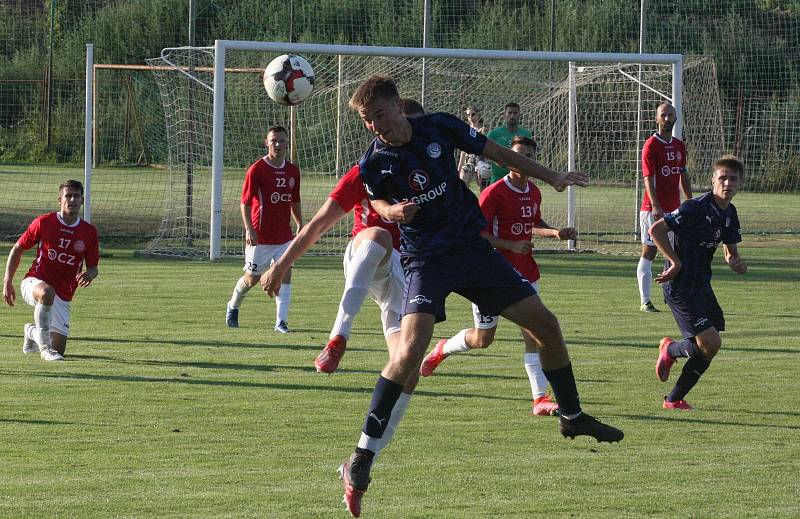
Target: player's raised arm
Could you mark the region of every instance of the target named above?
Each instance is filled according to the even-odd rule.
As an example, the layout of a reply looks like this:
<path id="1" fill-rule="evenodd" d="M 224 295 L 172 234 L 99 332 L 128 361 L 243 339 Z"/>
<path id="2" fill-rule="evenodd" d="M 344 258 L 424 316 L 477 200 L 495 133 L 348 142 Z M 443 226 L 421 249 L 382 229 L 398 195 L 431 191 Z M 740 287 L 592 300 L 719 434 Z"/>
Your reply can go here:
<path id="1" fill-rule="evenodd" d="M 538 178 L 548 183 L 558 191 L 563 191 L 567 186 L 574 185 L 585 187 L 588 183 L 588 177 L 585 173 L 575 172 L 559 173 L 519 154 L 488 139 L 483 151 L 483 155 L 506 168 L 519 171 L 530 177 Z"/>
<path id="2" fill-rule="evenodd" d="M 327 231 L 346 214 L 339 204 L 329 197 L 308 224 L 304 225 L 292 241 L 289 247 L 280 258 L 261 276 L 260 281 L 263 290 L 271 297 L 278 293 L 283 277 L 296 260 L 300 258 Z"/>

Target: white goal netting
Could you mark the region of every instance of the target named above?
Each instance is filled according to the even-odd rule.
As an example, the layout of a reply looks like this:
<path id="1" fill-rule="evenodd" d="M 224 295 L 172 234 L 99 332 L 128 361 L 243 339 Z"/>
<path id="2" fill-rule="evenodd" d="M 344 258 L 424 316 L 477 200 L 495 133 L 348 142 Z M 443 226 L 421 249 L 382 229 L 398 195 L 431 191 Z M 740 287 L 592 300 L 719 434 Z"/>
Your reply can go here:
<path id="1" fill-rule="evenodd" d="M 567 168 L 569 94 L 568 63 L 440 58 L 412 58 L 315 54 L 302 54 L 316 70 L 314 94 L 293 110 L 270 101 L 263 89 L 260 73 L 278 53 L 227 50 L 225 75 L 224 172 L 222 183 L 221 254 L 241 254 L 243 247 L 239 197 L 246 167 L 264 154 L 263 140 L 266 129 L 276 123 L 292 128 L 292 157 L 300 167 L 304 218 L 308 220 L 324 201 L 336 181 L 360 157 L 371 139 L 356 115 L 347 108 L 347 100 L 358 85 L 372 73 L 388 74 L 396 79 L 402 96 L 421 100 L 423 68 L 426 74 L 424 104 L 427 111 L 442 111 L 462 115 L 467 104 L 481 108 L 486 126 L 500 126 L 505 103 L 515 100 L 522 108 L 521 126 L 528 128 L 539 142 L 539 161 L 559 171 Z M 578 248 L 606 251 L 634 251 L 637 247 L 637 183 L 640 144 L 655 130 L 654 108 L 672 95 L 672 74 L 670 65 L 577 63 L 574 81 L 577 103 L 576 132 L 576 167 L 592 176 L 591 188 L 577 190 L 576 224 L 580 234 Z M 165 114 L 169 156 L 164 213 L 158 234 L 142 252 L 160 255 L 207 256 L 209 248 L 213 111 L 213 48 L 165 49 L 162 57 L 148 61 L 155 71 Z M 711 162 L 725 150 L 714 62 L 696 57 L 684 63 L 684 132 L 694 184 L 702 187 Z M 543 218 L 553 226 L 567 225 L 567 195 L 543 186 Z M 346 219 L 324 237 L 313 252 L 340 254 L 349 234 L 351 219 Z M 537 248 L 563 248 L 566 244 L 539 239 Z"/>

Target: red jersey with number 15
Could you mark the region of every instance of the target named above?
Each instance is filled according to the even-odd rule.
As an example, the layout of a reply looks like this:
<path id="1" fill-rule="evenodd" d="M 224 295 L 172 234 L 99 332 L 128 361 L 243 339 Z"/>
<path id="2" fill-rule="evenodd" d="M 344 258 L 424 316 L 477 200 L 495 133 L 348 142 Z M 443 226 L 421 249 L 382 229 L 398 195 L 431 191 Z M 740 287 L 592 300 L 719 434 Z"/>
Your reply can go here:
<path id="1" fill-rule="evenodd" d="M 506 176 L 482 191 L 479 201 L 480 207 L 488 223 L 485 231 L 500 239 L 519 241 L 531 241 L 533 228 L 541 222 L 541 192 L 531 181 L 527 182 L 525 189 L 521 190 L 513 186 Z M 525 279 L 532 283 L 540 278 L 539 268 L 533 257 L 532 252 L 527 254 L 520 254 L 504 249 L 497 249 Z"/>
<path id="2" fill-rule="evenodd" d="M 25 277 L 35 277 L 51 285 L 59 297 L 65 301 L 71 301 L 78 284 L 76 277 L 83 269 L 84 260 L 87 268 L 96 267 L 99 261 L 99 244 L 96 228 L 89 223 L 79 219 L 73 225 L 66 225 L 56 211 L 36 218 L 17 241 L 17 245 L 25 251 L 38 244 L 37 253 L 32 265 Z"/>
<path id="3" fill-rule="evenodd" d="M 391 234 L 394 248 L 399 250 L 400 244 L 400 235 L 399 228 L 396 222 L 387 222 L 375 211 L 370 202 L 360 174 L 360 168 L 356 163 L 339 181 L 329 196 L 346 212 L 354 210 L 354 222 L 351 236 L 355 237 L 358 233 L 367 228 L 376 226 L 388 230 Z"/>
<path id="4" fill-rule="evenodd" d="M 673 137 L 667 142 L 656 133 L 646 141 L 642 151 L 642 171 L 643 177 L 653 177 L 655 186 L 655 193 L 662 210 L 666 213 L 672 212 L 680 206 L 680 185 L 681 175 L 686 174 L 686 152 L 684 143 L 680 139 Z M 645 191 L 641 207 L 641 211 L 652 211 L 652 206 L 650 198 Z"/>
<path id="5" fill-rule="evenodd" d="M 282 244 L 292 240 L 294 236 L 291 227 L 291 209 L 292 205 L 300 202 L 300 172 L 297 166 L 287 161 L 280 167 L 273 167 L 264 157 L 253 163 L 248 169 L 242 189 L 241 203 L 251 206 L 251 221 L 258 235 L 258 244 Z"/>

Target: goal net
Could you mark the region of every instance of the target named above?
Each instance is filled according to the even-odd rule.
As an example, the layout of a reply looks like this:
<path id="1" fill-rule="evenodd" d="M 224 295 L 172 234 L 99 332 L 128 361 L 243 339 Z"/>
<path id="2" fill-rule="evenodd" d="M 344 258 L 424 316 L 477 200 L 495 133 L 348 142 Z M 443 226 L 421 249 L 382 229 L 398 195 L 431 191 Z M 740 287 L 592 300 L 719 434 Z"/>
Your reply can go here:
<path id="1" fill-rule="evenodd" d="M 574 167 L 591 175 L 591 188 L 575 189 L 572 197 L 543 185 L 543 219 L 554 226 L 575 225 L 579 231 L 578 249 L 633 252 L 637 247 L 639 153 L 644 140 L 655 131 L 655 107 L 681 90 L 673 84 L 673 68 L 683 73 L 683 94 L 673 101 L 679 108 L 685 98 L 682 121 L 694 185 L 702 185 L 712 161 L 724 150 L 714 62 L 700 58 L 681 62 L 677 56 L 563 53 L 551 54 L 525 52 L 382 48 L 242 42 L 227 42 L 215 79 L 215 48 L 165 48 L 160 58 L 151 59 L 165 113 L 168 160 L 164 215 L 157 235 L 142 252 L 149 254 L 216 257 L 243 253 L 239 195 L 247 166 L 265 154 L 263 139 L 267 128 L 278 123 L 291 129 L 292 159 L 301 167 L 301 194 L 305 221 L 311 218 L 342 174 L 359 159 L 371 139 L 357 115 L 347 108 L 347 100 L 362 81 L 372 74 L 388 74 L 396 80 L 402 96 L 422 101 L 427 111 L 441 111 L 462 115 L 467 104 L 481 108 L 485 126 L 499 127 L 506 102 L 513 101 L 521 105 L 521 125 L 531 131 L 539 144 L 539 162 L 564 172 L 573 156 Z M 272 59 L 289 51 L 303 55 L 314 66 L 316 81 L 313 95 L 292 110 L 269 100 L 262 86 L 261 72 Z M 340 254 L 347 240 L 353 217 L 343 220 L 321 240 L 313 252 Z M 222 86 L 223 117 L 218 117 L 218 164 L 214 169 L 214 91 Z M 565 248 L 568 244 L 538 239 L 537 249 Z M 569 117 L 572 99 L 574 118 Z"/>

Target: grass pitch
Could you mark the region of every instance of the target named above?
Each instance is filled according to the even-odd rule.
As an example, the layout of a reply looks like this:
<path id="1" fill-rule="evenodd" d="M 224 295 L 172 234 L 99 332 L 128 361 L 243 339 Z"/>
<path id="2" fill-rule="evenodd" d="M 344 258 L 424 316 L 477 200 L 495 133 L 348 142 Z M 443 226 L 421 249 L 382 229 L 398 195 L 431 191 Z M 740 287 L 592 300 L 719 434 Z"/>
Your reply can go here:
<path id="1" fill-rule="evenodd" d="M 48 363 L 21 353 L 21 327 L 33 317 L 25 303 L 2 310 L 0 322 L 0 517 L 347 517 L 334 469 L 354 448 L 376 376 L 387 358 L 376 306 L 366 301 L 338 374 L 322 375 L 314 372 L 313 359 L 326 341 L 343 285 L 340 258 L 305 258 L 295 270 L 290 336 L 273 333 L 274 303 L 259 291 L 251 291 L 241 310 L 241 329 L 226 329 L 223 309 L 242 267 L 238 259 L 212 263 L 134 259 L 128 250 L 114 250 L 92 287 L 78 290 L 73 305 L 72 333 L 65 363 Z M 530 416 L 529 386 L 521 363 L 521 342 L 514 326 L 504 321 L 491 349 L 447 359 L 433 377 L 422 381 L 396 437 L 377 462 L 362 517 L 401 518 L 550 517 L 796 517 L 799 494 L 800 383 L 796 374 L 800 351 L 798 249 L 748 245 L 741 247 L 751 271 L 736 277 L 719 260 L 715 266 L 715 289 L 729 321 L 722 350 L 688 400 L 697 408 L 691 412 L 663 411 L 659 402 L 670 386 L 657 381 L 654 366 L 659 338 L 677 332 L 670 313 L 639 313 L 634 258 L 597 255 L 541 255 L 543 300 L 558 314 L 568 341 L 585 410 L 626 432 L 622 444 L 599 444 L 584 437 L 571 441 L 560 438 L 553 418 Z M 448 302 L 448 320 L 436 327 L 435 337 L 450 335 L 472 322 L 467 302 L 453 295 Z M 28 253 L 16 277 L 16 286 L 31 261 Z"/>

